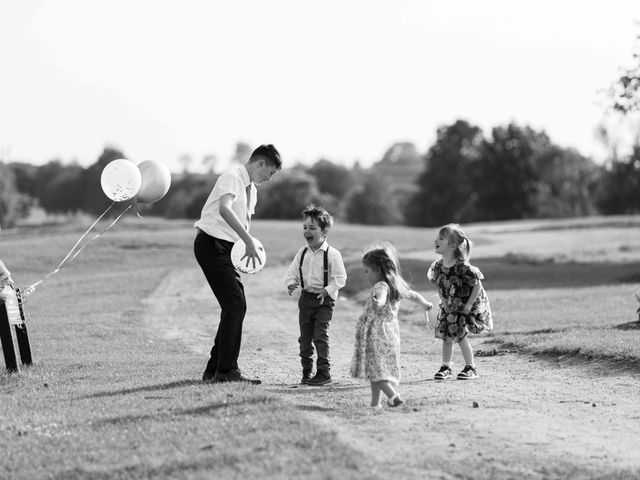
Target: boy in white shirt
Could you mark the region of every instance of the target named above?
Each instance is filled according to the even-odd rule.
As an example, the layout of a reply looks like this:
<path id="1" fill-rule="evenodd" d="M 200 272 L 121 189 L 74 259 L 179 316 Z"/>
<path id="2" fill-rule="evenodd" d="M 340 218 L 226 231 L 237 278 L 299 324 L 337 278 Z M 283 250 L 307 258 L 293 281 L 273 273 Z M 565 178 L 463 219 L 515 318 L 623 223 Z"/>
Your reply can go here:
<path id="1" fill-rule="evenodd" d="M 330 372 L 328 331 L 339 289 L 345 285 L 347 276 L 340 252 L 327 244 L 327 237 L 333 224 L 333 218 L 325 209 L 311 205 L 302 212 L 303 222 L 303 234 L 308 244 L 296 253 L 284 280 L 290 296 L 298 286 L 302 290 L 298 301 L 300 334 L 299 341 L 301 362 L 303 371 L 301 383 L 316 386 L 326 385 L 332 382 Z M 317 356 L 316 376 L 311 377 L 313 369 L 313 345 L 315 345 Z"/>
<path id="2" fill-rule="evenodd" d="M 229 255 L 235 242 L 242 238 L 246 246 L 246 258 L 242 261 L 253 262 L 260 262 L 257 248 L 248 232 L 251 218 L 257 202 L 257 191 L 255 186 L 270 180 L 281 168 L 282 164 L 279 153 L 273 145 L 262 145 L 254 150 L 246 164 L 234 167 L 223 173 L 218 179 L 202 210 L 201 217 L 194 225 L 198 231 L 194 243 L 195 256 L 221 308 L 221 317 L 210 358 L 203 374 L 203 382 L 220 382 L 237 381 L 258 384 L 262 382 L 258 379 L 249 377 L 240 370 L 237 362 L 241 344 L 242 326 L 247 307 L 243 285 Z"/>

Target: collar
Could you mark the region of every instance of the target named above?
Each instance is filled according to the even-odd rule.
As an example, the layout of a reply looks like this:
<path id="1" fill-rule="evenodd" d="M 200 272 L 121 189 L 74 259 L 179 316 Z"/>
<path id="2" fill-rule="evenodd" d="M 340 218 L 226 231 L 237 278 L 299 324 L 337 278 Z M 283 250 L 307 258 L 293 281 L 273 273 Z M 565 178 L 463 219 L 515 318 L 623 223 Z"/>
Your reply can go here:
<path id="1" fill-rule="evenodd" d="M 327 250 L 329 246 L 327 240 L 325 239 L 318 249 L 317 248 L 316 252 L 320 250 L 326 251 Z M 308 250 L 312 253 L 316 253 L 307 245 L 307 250 Z"/>
<path id="2" fill-rule="evenodd" d="M 253 183 L 250 178 L 248 171 L 245 165 L 241 165 L 238 167 L 239 169 L 242 177 L 246 187 Z"/>

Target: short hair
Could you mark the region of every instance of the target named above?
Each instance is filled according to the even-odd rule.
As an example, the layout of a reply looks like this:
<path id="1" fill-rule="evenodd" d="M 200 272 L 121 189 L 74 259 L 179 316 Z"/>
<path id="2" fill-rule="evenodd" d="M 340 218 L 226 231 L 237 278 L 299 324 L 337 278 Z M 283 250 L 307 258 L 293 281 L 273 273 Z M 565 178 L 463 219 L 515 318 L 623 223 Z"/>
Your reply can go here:
<path id="1" fill-rule="evenodd" d="M 282 162 L 280 154 L 273 144 L 262 144 L 253 151 L 249 159 L 249 163 L 252 163 L 261 159 L 264 159 L 266 163 L 277 168 L 279 171 L 282 166 Z"/>
<path id="2" fill-rule="evenodd" d="M 323 230 L 330 229 L 333 225 L 334 221 L 332 216 L 324 208 L 316 206 L 312 204 L 305 208 L 302 212 L 302 216 L 305 221 L 308 217 L 314 219 Z"/>

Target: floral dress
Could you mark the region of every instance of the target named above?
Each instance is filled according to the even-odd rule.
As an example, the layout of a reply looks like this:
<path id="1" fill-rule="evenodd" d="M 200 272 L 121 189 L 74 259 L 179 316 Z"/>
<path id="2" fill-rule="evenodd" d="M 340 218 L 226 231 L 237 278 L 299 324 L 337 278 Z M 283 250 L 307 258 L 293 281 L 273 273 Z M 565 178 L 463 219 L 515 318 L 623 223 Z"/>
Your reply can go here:
<path id="1" fill-rule="evenodd" d="M 366 379 L 373 382 L 380 381 L 388 381 L 397 385 L 400 380 L 400 367 L 399 363 L 400 345 L 398 318 L 399 301 L 391 303 L 389 297 L 389 287 L 386 282 L 380 282 L 375 284 L 365 303 L 364 310 L 358 321 L 356 326 L 354 354 L 352 360 L 350 373 L 353 377 Z M 386 303 L 380 307 L 374 298 L 379 298 L 386 293 Z"/>
<path id="2" fill-rule="evenodd" d="M 482 285 L 469 314 L 464 314 L 463 309 L 470 296 L 475 285 L 484 278 L 480 270 L 467 262 L 459 261 L 453 266 L 448 268 L 443 265 L 442 259 L 434 262 L 428 270 L 428 279 L 436 285 L 441 301 L 435 329 L 435 337 L 446 341 L 457 342 L 465 338 L 468 333 L 478 333 L 493 329 L 493 321 L 489 301 Z"/>

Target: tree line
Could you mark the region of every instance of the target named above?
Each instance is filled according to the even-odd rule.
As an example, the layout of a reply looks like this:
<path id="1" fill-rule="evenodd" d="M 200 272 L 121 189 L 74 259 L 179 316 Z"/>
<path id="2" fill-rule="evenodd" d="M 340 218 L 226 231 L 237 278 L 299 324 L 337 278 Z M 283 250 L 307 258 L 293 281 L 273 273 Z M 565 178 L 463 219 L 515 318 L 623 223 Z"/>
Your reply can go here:
<path id="1" fill-rule="evenodd" d="M 615 154 L 602 166 L 575 150 L 555 145 L 545 132 L 514 124 L 494 127 L 488 135 L 464 119 L 438 128 L 434 144 L 424 153 L 418 152 L 413 144 L 405 142 L 392 145 L 378 162 L 366 169 L 358 165 L 347 167 L 322 158 L 310 166 L 301 165 L 287 166 L 270 183 L 260 186 L 260 196 L 269 200 L 258 203 L 257 219 L 297 219 L 304 206 L 313 203 L 322 205 L 343 221 L 366 224 L 405 224 L 415 226 L 434 226 L 449 222 L 465 222 L 534 218 L 571 217 L 598 214 L 631 214 L 640 212 L 640 145 L 636 145 L 626 157 Z M 113 159 L 126 158 L 125 153 L 107 146 L 94 164 L 86 168 L 56 160 L 40 166 L 16 162 L 0 165 L 0 225 L 8 227 L 27 215 L 32 207 L 38 205 L 50 214 L 100 213 L 110 204 L 100 187 L 100 176 L 103 168 Z M 146 215 L 196 219 L 217 177 L 215 173 L 199 174 L 186 172 L 173 176 L 171 189 L 165 198 L 145 210 Z"/>

